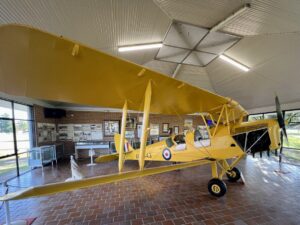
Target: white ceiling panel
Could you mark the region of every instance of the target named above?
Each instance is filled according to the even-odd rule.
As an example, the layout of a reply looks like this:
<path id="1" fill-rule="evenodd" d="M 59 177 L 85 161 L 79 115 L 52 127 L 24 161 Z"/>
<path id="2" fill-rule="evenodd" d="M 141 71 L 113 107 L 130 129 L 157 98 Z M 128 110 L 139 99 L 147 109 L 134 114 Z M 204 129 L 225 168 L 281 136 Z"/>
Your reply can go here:
<path id="1" fill-rule="evenodd" d="M 173 62 L 177 63 L 181 63 L 187 55 L 188 55 L 189 51 L 185 49 L 171 47 L 169 46 L 163 46 L 159 51 L 156 57 L 157 59 L 165 61 Z"/>
<path id="2" fill-rule="evenodd" d="M 125 55 L 118 53 L 117 47 L 121 45 L 128 45 L 144 43 L 162 42 L 171 21 L 165 13 L 155 4 L 151 1 L 147 0 L 100 0 L 102 1 L 94 0 L 30 0 L 0 0 L 0 24 L 15 23 L 19 23 L 29 25 L 49 32 L 57 35 L 61 35 L 100 50 L 119 56 L 124 57 L 134 62 L 141 64 L 153 59 L 156 53 L 152 51 L 144 51 L 144 56 L 142 52 L 132 52 Z"/>
<path id="3" fill-rule="evenodd" d="M 208 53 L 202 52 L 193 51 L 183 62 L 184 64 L 188 64 L 198 66 L 205 66 L 209 63 L 215 58 L 217 57 L 216 55 Z"/>
<path id="4" fill-rule="evenodd" d="M 225 50 L 229 48 L 238 41 L 240 40 L 240 38 L 236 36 L 231 35 L 219 32 L 210 32 L 199 45 L 198 44 L 197 50 L 214 53 L 217 54 L 222 54 Z"/>
<path id="5" fill-rule="evenodd" d="M 230 15 L 231 14 L 243 6 L 248 1 L 240 0 L 153 0 L 170 18 L 181 21 L 209 28 L 213 26 Z"/>
<path id="6" fill-rule="evenodd" d="M 296 33 L 292 34 L 258 36 L 245 38 L 228 51 L 226 54 L 235 59 L 250 67 L 250 72 L 244 72 L 219 59 L 214 61 L 206 67 L 210 78 L 215 89 L 219 94 L 231 97 L 237 100 L 247 109 L 251 109 L 266 106 L 273 105 L 275 93 L 278 95 L 282 103 L 300 102 L 300 92 L 299 85 L 300 81 L 299 70 L 300 46 L 300 34 Z"/>
<path id="7" fill-rule="evenodd" d="M 278 33 L 300 31 L 300 0 L 252 0 L 251 3 L 251 8 L 244 13 L 228 23 L 223 29 L 223 31 L 237 34 L 242 35 L 255 35 L 273 33 Z"/>
<path id="8" fill-rule="evenodd" d="M 194 66 L 186 65 L 182 65 L 179 70 L 176 76 L 176 79 L 184 81 L 194 86 L 198 87 L 203 88 L 209 91 L 214 92 L 214 90 L 211 84 L 211 82 L 205 69 L 205 68 Z"/>
<path id="9" fill-rule="evenodd" d="M 174 72 L 177 66 L 177 64 L 175 63 L 165 62 L 156 60 L 152 60 L 148 62 L 143 65 L 151 69 L 167 75 L 171 76 Z"/>
<path id="10" fill-rule="evenodd" d="M 176 22 L 171 25 L 170 30 L 169 30 L 163 43 L 167 45 L 175 46 L 183 48 L 193 49 L 202 38 L 207 34 L 208 30 L 198 27 L 191 25 Z"/>

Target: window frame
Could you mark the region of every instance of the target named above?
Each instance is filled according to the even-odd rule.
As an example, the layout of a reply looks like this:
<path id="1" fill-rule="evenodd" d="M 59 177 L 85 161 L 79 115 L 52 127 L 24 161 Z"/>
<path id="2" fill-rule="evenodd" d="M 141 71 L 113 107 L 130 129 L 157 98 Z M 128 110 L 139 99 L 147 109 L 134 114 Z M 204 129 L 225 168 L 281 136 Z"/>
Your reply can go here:
<path id="1" fill-rule="evenodd" d="M 16 167 L 17 171 L 16 172 L 17 176 L 19 176 L 24 173 L 28 172 L 30 169 L 21 173 L 20 174 L 19 155 L 27 153 L 23 151 L 19 152 L 17 144 L 17 136 L 16 121 L 25 121 L 32 126 L 29 132 L 30 138 L 29 137 L 30 144 L 31 146 L 35 146 L 36 142 L 35 127 L 35 119 L 34 115 L 33 106 L 28 104 L 13 100 L 4 98 L 0 98 L 0 100 L 6 101 L 10 103 L 11 104 L 12 116 L 11 118 L 3 117 L 0 116 L 0 120 L 6 120 L 11 121 L 12 125 L 13 141 L 14 148 L 14 152 L 15 153 L 1 156 L 0 155 L 0 159 L 4 159 L 6 158 L 13 157 L 14 155 L 16 162 Z M 15 104 L 23 105 L 29 107 L 30 119 L 19 119 L 15 118 Z M 12 178 L 15 177 L 14 175 Z"/>

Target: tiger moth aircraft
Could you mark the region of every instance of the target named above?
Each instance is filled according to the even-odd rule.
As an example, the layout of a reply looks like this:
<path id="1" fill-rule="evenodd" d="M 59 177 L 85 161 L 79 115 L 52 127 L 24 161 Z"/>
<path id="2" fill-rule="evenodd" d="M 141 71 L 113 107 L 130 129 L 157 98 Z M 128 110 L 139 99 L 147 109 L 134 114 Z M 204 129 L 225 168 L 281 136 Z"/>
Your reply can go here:
<path id="1" fill-rule="evenodd" d="M 121 133 L 114 135 L 117 153 L 98 157 L 95 162 L 104 162 L 112 160 L 118 160 L 119 173 L 73 181 L 48 184 L 34 187 L 0 197 L 0 201 L 6 201 L 46 195 L 130 179 L 198 166 L 207 164 L 211 166 L 212 179 L 208 183 L 208 191 L 213 195 L 219 197 L 223 196 L 227 189 L 222 177 L 226 175 L 230 181 L 237 181 L 240 177 L 240 171 L 235 167 L 246 154 L 267 151 L 275 151 L 281 147 L 280 130 L 285 134 L 285 126 L 277 97 L 276 100 L 278 119 L 271 119 L 248 122 L 243 122 L 248 114 L 236 101 L 204 90 L 141 66 L 90 48 L 82 44 L 29 27 L 18 25 L 5 25 L 0 27 L 0 91 L 10 95 L 21 96 L 43 100 L 122 109 Z M 146 146 L 149 130 L 149 114 L 179 115 L 196 114 L 202 119 L 206 132 L 202 132 L 190 130 L 184 135 L 172 135 L 165 140 Z M 140 140 L 140 149 L 134 149 L 125 138 L 125 129 L 128 110 L 143 112 L 142 134 Z M 139 170 L 123 172 L 125 160 L 136 160 L 139 164 Z M 149 168 L 145 168 L 145 161 L 168 161 L 171 165 Z"/>

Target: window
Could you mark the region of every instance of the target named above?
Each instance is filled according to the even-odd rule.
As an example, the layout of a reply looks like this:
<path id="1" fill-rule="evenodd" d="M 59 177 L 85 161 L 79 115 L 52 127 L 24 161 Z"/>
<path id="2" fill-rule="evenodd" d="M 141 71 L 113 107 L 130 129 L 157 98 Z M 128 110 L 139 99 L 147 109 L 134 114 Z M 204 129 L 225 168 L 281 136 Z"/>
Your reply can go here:
<path id="1" fill-rule="evenodd" d="M 13 127 L 13 123 L 11 120 L 1 119 L 0 120 L 0 157 L 2 156 L 6 156 L 14 154 L 15 150 L 14 149 L 14 144 Z"/>
<path id="2" fill-rule="evenodd" d="M 255 114 L 253 115 L 249 115 L 248 120 L 249 121 L 254 121 L 264 119 L 263 114 Z"/>
<path id="3" fill-rule="evenodd" d="M 25 105 L 13 102 L 0 99 L 0 182 L 20 174 L 20 173 L 29 170 L 28 164 L 27 155 L 28 150 L 33 146 L 33 126 L 34 124 L 32 118 L 32 107 Z"/>
<path id="4" fill-rule="evenodd" d="M 285 114 L 285 120 L 289 121 L 288 122 L 288 124 L 286 127 L 288 138 L 288 144 L 284 138 L 283 147 L 284 145 L 284 147 L 300 149 L 300 110 L 295 110 L 293 111 L 286 111 Z"/>
<path id="5" fill-rule="evenodd" d="M 12 118 L 12 103 L 8 101 L 5 101 L 0 99 L 0 117 L 3 118 Z"/>
<path id="6" fill-rule="evenodd" d="M 264 114 L 264 117 L 263 115 L 264 119 L 277 119 L 277 113 L 273 112 L 275 113 L 268 113 Z"/>

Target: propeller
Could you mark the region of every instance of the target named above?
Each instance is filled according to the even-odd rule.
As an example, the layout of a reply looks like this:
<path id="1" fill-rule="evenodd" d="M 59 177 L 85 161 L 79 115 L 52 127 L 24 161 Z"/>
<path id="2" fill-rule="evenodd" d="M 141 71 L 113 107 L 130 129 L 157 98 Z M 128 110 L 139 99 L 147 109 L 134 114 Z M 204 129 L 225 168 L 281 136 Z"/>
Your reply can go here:
<path id="1" fill-rule="evenodd" d="M 283 113 L 281 109 L 281 107 L 278 96 L 276 96 L 275 99 L 276 110 L 278 123 L 280 128 L 281 128 L 281 144 L 279 160 L 281 163 L 281 159 L 283 147 L 283 135 L 288 143 L 288 138 L 287 134 L 286 129 Z"/>

